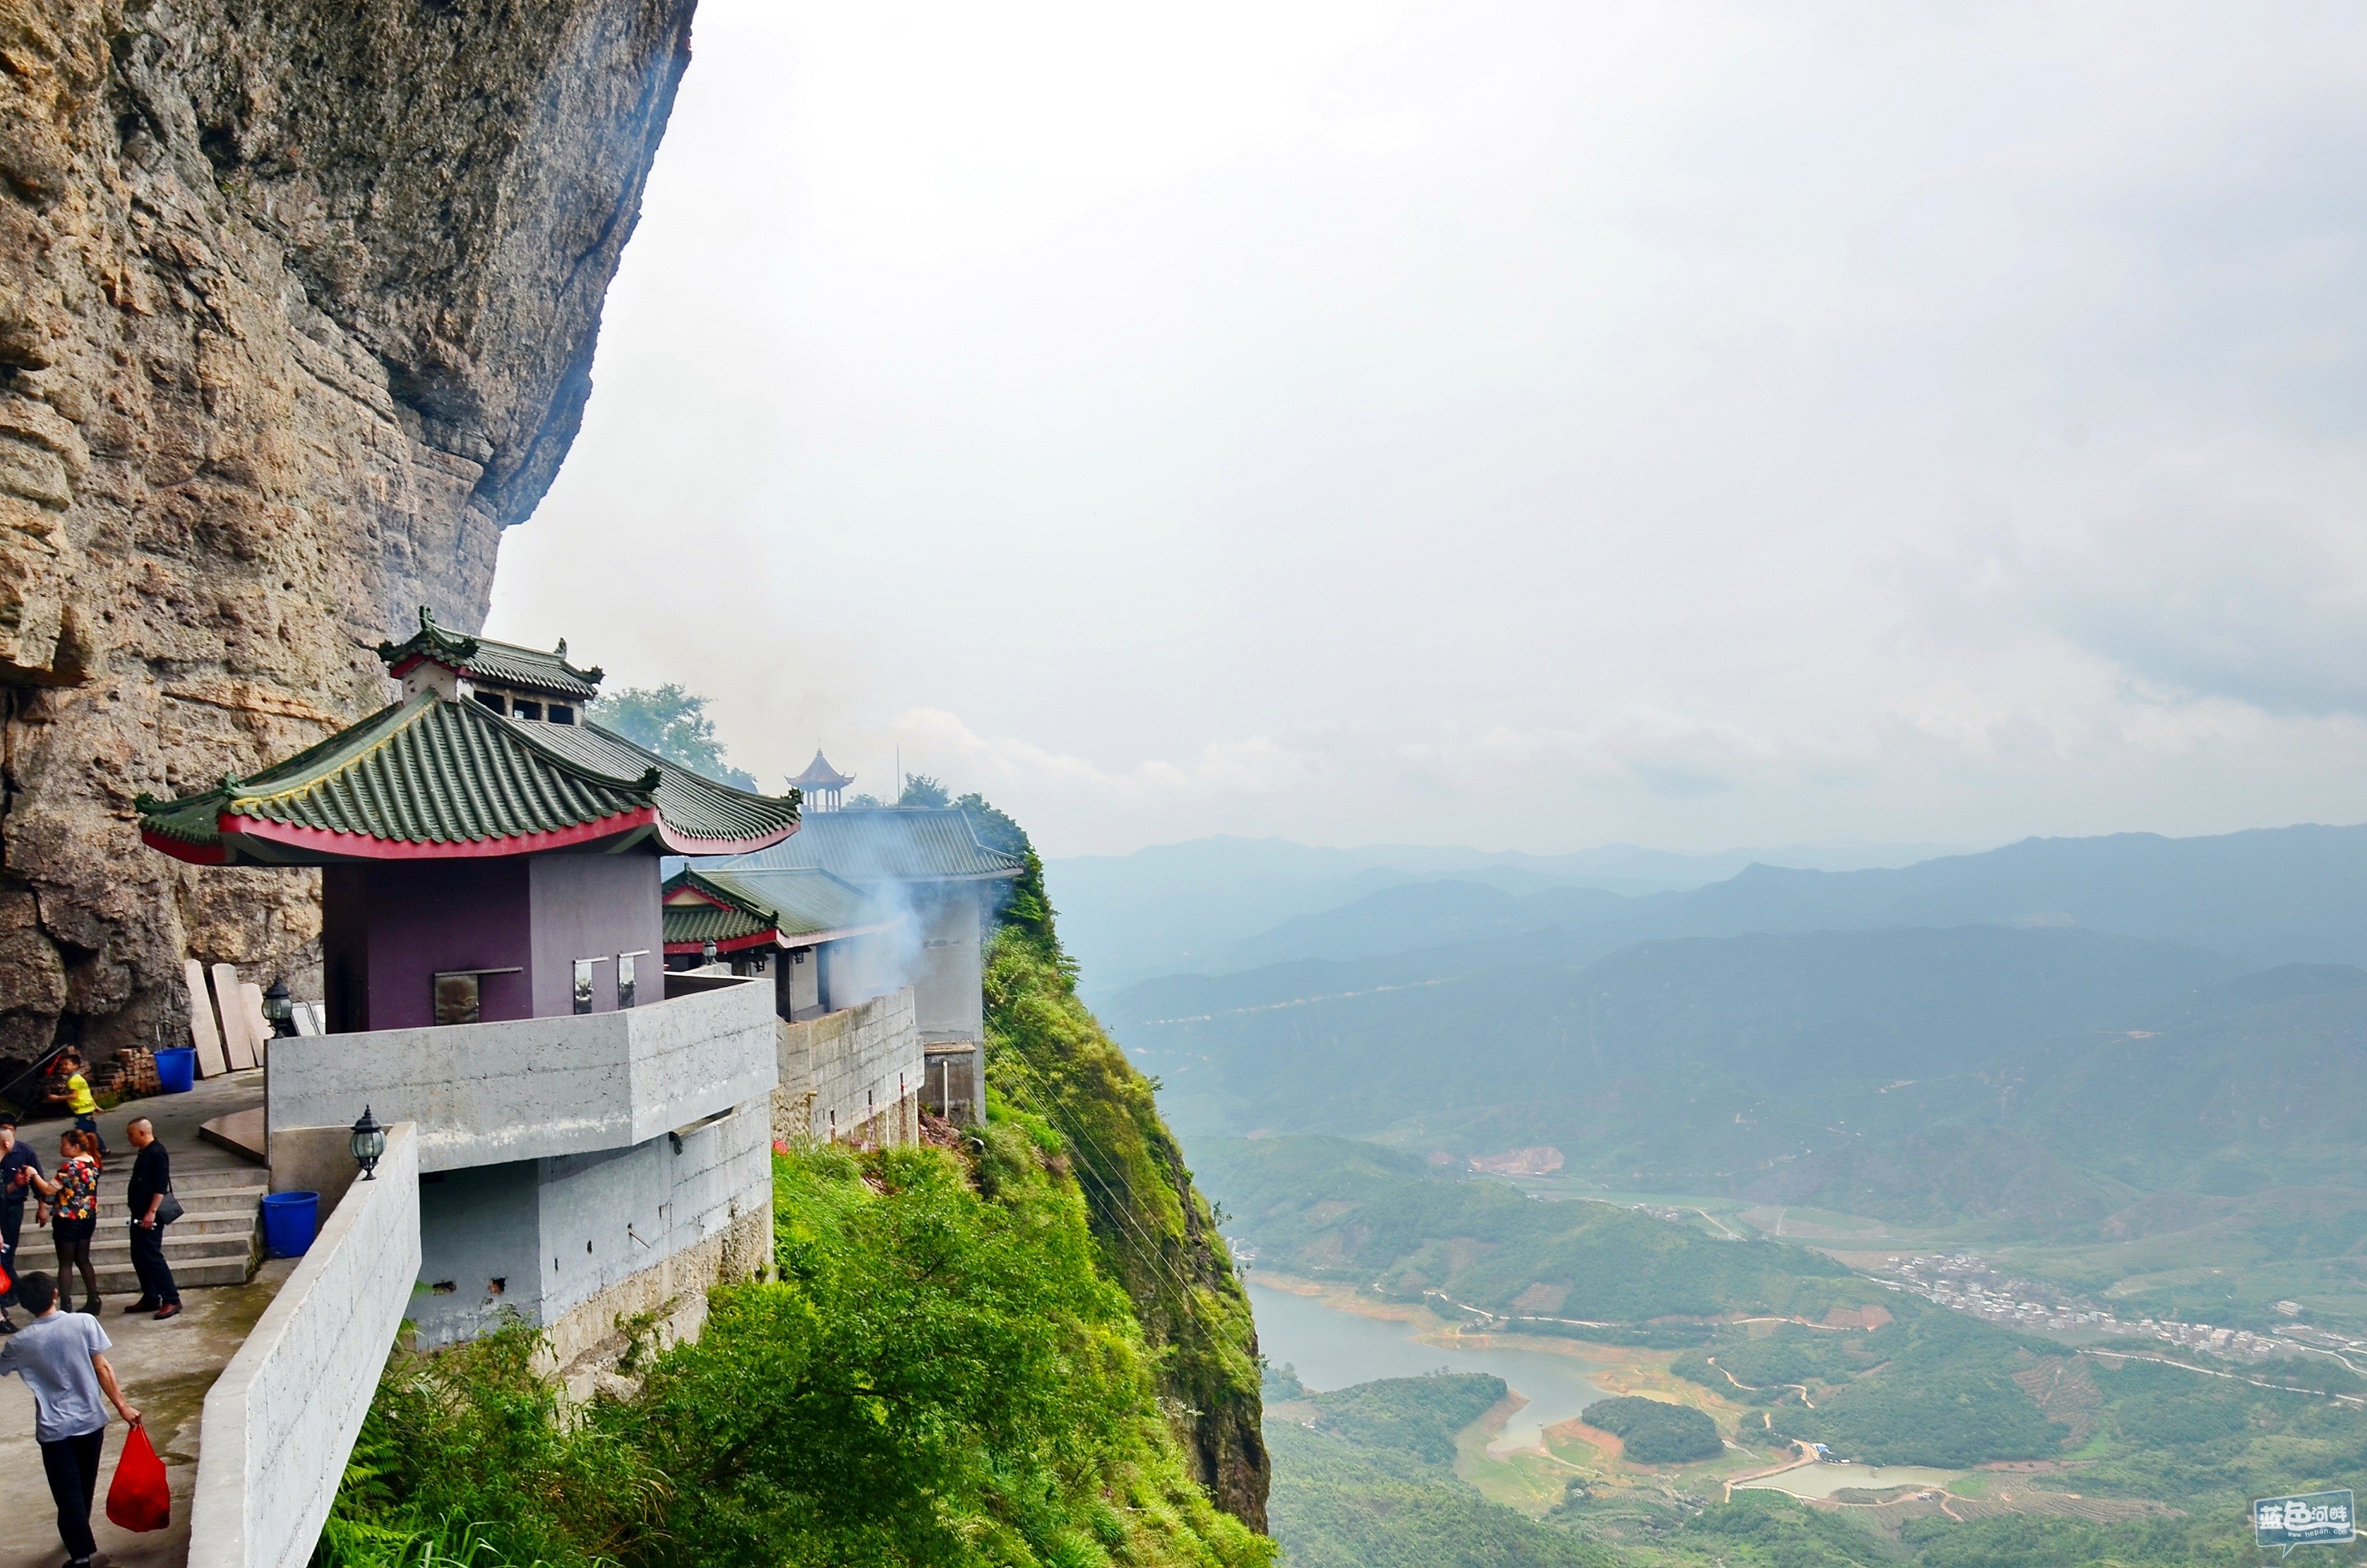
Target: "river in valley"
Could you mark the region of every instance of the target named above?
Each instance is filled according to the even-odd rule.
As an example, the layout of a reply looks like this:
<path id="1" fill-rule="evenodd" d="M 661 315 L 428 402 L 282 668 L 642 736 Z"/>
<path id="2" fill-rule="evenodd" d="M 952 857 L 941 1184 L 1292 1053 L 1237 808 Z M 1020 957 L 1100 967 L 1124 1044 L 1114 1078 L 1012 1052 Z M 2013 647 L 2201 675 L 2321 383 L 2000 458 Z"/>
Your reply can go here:
<path id="1" fill-rule="evenodd" d="M 1418 1337 L 1425 1326 L 1420 1322 L 1369 1317 L 1325 1304 L 1321 1298 L 1303 1296 L 1260 1284 L 1253 1274 L 1247 1280 L 1263 1354 L 1275 1366 L 1289 1364 L 1310 1389 L 1328 1391 L 1377 1379 L 1414 1376 L 1439 1370 L 1495 1374 L 1528 1401 L 1490 1445 L 1498 1450 L 1540 1446 L 1542 1428 L 1576 1417 L 1587 1404 L 1606 1395 L 1588 1376 L 1595 1365 L 1580 1357 L 1546 1349 L 1467 1346 L 1446 1335 L 1434 1341 Z"/>

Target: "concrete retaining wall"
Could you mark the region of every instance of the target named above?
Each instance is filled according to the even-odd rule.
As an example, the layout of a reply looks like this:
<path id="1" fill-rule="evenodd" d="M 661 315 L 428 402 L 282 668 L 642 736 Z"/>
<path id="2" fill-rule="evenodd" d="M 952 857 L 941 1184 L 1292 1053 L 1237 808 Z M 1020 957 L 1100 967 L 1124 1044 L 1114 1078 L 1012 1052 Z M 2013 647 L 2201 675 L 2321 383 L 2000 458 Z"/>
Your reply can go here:
<path id="1" fill-rule="evenodd" d="M 918 1138 L 917 1112 L 924 1069 L 914 989 L 909 987 L 804 1022 L 777 1024 L 778 1088 L 773 1095 L 773 1134 L 776 1138 L 905 1143 Z"/>
<path id="2" fill-rule="evenodd" d="M 765 1216 L 757 1230 L 768 1234 L 770 1207 L 769 1105 L 762 1097 L 733 1111 L 629 1148 L 430 1174 L 422 1189 L 421 1293 L 411 1307 L 423 1346 L 436 1347 L 474 1337 L 509 1310 L 551 1331 L 559 1362 L 572 1365 L 590 1344 L 611 1337 L 615 1312 L 643 1313 L 682 1291 L 697 1291 L 720 1278 L 676 1260 L 706 1246 L 749 1215 Z M 632 1303 L 583 1318 L 584 1304 L 610 1296 Z M 763 1266 L 770 1244 L 762 1242 L 743 1273 Z M 582 1320 L 563 1335 L 561 1325 Z"/>
<path id="3" fill-rule="evenodd" d="M 300 1568 L 309 1561 L 411 1296 L 419 1264 L 418 1138 L 407 1122 L 392 1125 L 376 1180 L 354 1183 L 321 1228 L 319 1235 L 204 1400 L 200 1458 L 190 1512 L 190 1568 Z"/>
<path id="4" fill-rule="evenodd" d="M 407 1120 L 418 1126 L 420 1168 L 430 1172 L 626 1148 L 766 1095 L 777 1081 L 772 986 L 743 981 L 617 1011 L 283 1040 L 273 1043 L 268 1105 L 269 1130 L 348 1126 L 367 1104 L 382 1122 Z"/>

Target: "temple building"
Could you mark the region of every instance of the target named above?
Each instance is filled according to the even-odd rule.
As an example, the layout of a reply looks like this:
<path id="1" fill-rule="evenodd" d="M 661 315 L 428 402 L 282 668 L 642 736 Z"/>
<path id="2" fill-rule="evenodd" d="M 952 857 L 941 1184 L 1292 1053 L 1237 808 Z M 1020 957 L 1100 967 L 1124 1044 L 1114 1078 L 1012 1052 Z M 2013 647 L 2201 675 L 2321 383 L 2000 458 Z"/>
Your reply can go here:
<path id="1" fill-rule="evenodd" d="M 667 965 L 685 970 L 719 962 L 740 975 L 771 976 L 775 982 L 776 1014 L 798 1022 L 874 997 L 905 983 L 913 934 L 912 917 L 898 900 L 879 897 L 819 869 L 692 871 L 685 864 L 664 884 L 663 929 Z"/>
<path id="2" fill-rule="evenodd" d="M 800 774 L 787 781 L 816 811 L 835 811 L 841 808 L 843 790 L 855 782 L 854 775 L 838 773 L 818 747 L 813 759 Z"/>
<path id="3" fill-rule="evenodd" d="M 959 1121 L 983 1115 L 983 1025 L 982 950 L 994 911 L 1025 866 L 1022 857 L 981 844 L 968 813 L 960 808 L 857 807 L 809 816 L 797 834 L 762 849 L 722 859 L 691 861 L 689 867 L 712 884 L 776 890 L 785 884 L 755 879 L 787 873 L 823 873 L 908 914 L 910 923 L 900 942 L 875 942 L 862 949 L 860 972 L 851 952 L 845 975 L 834 961 L 828 978 L 832 1000 L 907 984 L 914 989 L 916 1023 L 926 1059 L 922 1096 L 927 1109 Z M 770 891 L 752 894 L 757 903 L 772 907 L 781 895 Z"/>
<path id="4" fill-rule="evenodd" d="M 417 1129 L 422 1293 L 413 1313 L 428 1345 L 468 1337 L 508 1309 L 549 1329 L 562 1365 L 608 1345 L 617 1315 L 705 1299 L 699 1285 L 762 1267 L 770 1254 L 770 1094 L 777 1080 L 774 986 L 724 976 L 667 976 L 660 857 L 746 853 L 781 846 L 799 829 L 798 798 L 757 796 L 697 775 L 583 718 L 602 675 L 551 652 L 449 633 L 423 612 L 416 635 L 379 649 L 404 695 L 351 728 L 262 772 L 173 800 L 140 799 L 142 836 L 151 847 L 198 865 L 320 867 L 327 1034 L 272 1043 L 265 1118 L 273 1188 L 323 1190 L 324 1213 L 353 1172 L 343 1142 L 361 1110 Z"/>
<path id="5" fill-rule="evenodd" d="M 666 879 L 664 918 L 669 967 L 770 976 L 779 1025 L 778 1085 L 773 1097 L 776 1138 L 895 1144 L 915 1139 L 929 1071 L 912 978 L 918 946 L 917 921 L 900 899 L 867 893 L 818 868 L 691 871 L 685 864 Z"/>

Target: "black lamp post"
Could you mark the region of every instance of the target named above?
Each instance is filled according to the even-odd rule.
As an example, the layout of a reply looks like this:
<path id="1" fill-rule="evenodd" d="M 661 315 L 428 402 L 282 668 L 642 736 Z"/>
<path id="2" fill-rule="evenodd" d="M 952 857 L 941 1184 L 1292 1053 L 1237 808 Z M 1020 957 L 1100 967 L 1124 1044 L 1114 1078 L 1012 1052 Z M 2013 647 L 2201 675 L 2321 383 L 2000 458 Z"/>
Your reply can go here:
<path id="1" fill-rule="evenodd" d="M 276 1037 L 292 1037 L 296 1032 L 293 1019 L 293 1007 L 290 994 L 282 977 L 276 977 L 263 995 L 263 1013 L 272 1027 Z"/>
<path id="2" fill-rule="evenodd" d="M 367 1104 L 364 1112 L 351 1129 L 350 1152 L 361 1168 L 363 1180 L 374 1180 L 374 1168 L 383 1155 L 386 1144 L 386 1131 L 375 1121 Z"/>

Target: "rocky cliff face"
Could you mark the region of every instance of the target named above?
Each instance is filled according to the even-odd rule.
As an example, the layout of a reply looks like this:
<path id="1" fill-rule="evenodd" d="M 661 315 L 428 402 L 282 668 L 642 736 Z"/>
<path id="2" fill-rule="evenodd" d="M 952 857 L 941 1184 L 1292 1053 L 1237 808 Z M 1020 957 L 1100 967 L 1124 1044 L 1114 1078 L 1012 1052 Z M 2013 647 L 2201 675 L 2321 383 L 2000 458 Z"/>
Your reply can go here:
<path id="1" fill-rule="evenodd" d="M 317 900 L 311 873 L 193 872 L 141 847 L 131 819 L 135 795 L 187 792 L 305 745 L 384 700 L 374 645 L 431 604 L 447 626 L 481 625 L 502 529 L 529 514 L 578 429 L 604 293 L 635 221 L 643 183 L 688 55 L 689 0 L 0 0 L 0 1055 L 68 1036 L 100 1048 L 184 1035 L 182 956 L 299 973 L 316 953 Z"/>

